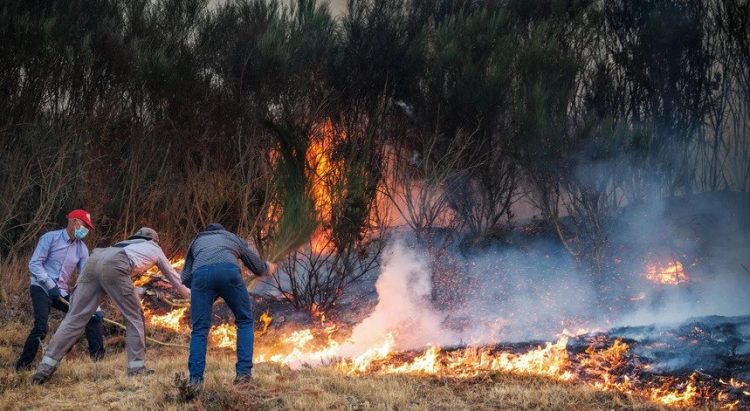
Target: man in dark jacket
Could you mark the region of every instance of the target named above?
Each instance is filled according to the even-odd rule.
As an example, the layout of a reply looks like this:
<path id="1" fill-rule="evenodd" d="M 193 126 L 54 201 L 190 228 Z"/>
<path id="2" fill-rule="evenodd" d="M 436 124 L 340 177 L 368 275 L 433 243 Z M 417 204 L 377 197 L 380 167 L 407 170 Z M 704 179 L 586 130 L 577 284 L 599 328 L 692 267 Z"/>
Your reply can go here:
<path id="1" fill-rule="evenodd" d="M 263 261 L 257 254 L 251 251 L 246 242 L 234 234 L 227 231 L 221 224 L 209 224 L 205 231 L 198 233 L 188 250 L 182 275 L 182 283 L 191 288 L 191 312 L 192 328 L 188 366 L 190 374 L 190 381 L 194 384 L 201 384 L 204 378 L 205 362 L 208 336 L 211 324 L 213 302 L 221 296 L 234 315 L 237 328 L 237 358 L 235 383 L 243 383 L 249 381 L 251 377 L 253 348 L 253 323 L 251 301 L 241 275 L 238 259 L 256 275 L 267 275 L 275 269 L 275 264 Z"/>

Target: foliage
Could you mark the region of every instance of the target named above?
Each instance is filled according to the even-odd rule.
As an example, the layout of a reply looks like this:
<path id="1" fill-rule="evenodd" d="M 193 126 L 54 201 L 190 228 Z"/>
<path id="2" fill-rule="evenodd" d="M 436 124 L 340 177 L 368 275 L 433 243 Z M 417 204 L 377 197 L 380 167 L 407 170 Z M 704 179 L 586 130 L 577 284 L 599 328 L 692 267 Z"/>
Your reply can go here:
<path id="1" fill-rule="evenodd" d="M 216 5 L 204 0 L 51 0 L 43 2 L 8 0 L 0 8 L 0 265 L 13 264 L 28 253 L 39 233 L 61 222 L 66 209 L 85 206 L 94 215 L 96 227 L 91 239 L 95 245 L 111 243 L 145 223 L 158 229 L 169 253 L 179 253 L 198 229 L 215 220 L 253 239 L 266 257 L 279 260 L 304 244 L 319 230 L 325 231 L 338 251 L 358 255 L 367 246 L 374 208 L 395 209 L 418 235 L 428 234 L 439 221 L 474 242 L 498 236 L 516 221 L 511 206 L 525 196 L 575 257 L 597 275 L 605 270 L 609 222 L 624 201 L 638 201 L 647 195 L 686 196 L 698 191 L 727 190 L 750 193 L 750 82 L 748 3 L 737 0 L 536 1 L 394 0 L 350 0 L 341 15 L 315 0 L 233 0 Z M 328 153 L 339 169 L 321 176 L 308 156 L 323 126 L 339 137 Z M 318 183 L 326 185 L 330 211 L 321 216 Z"/>

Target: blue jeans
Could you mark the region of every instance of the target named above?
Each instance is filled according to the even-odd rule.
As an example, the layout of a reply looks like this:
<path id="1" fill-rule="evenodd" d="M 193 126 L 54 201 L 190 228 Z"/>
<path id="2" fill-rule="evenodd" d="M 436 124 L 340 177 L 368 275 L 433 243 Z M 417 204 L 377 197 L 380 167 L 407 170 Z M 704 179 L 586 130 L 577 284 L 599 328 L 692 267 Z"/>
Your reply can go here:
<path id="1" fill-rule="evenodd" d="M 229 263 L 222 263 L 200 267 L 194 271 L 191 286 L 191 314 L 192 328 L 188 366 L 190 374 L 190 380 L 194 382 L 202 382 L 205 368 L 205 361 L 207 346 L 207 340 L 211 325 L 213 303 L 218 297 L 222 297 L 234 315 L 237 328 L 237 354 L 236 373 L 237 377 L 250 376 L 252 368 L 253 342 L 253 323 L 251 301 L 237 265 Z"/>

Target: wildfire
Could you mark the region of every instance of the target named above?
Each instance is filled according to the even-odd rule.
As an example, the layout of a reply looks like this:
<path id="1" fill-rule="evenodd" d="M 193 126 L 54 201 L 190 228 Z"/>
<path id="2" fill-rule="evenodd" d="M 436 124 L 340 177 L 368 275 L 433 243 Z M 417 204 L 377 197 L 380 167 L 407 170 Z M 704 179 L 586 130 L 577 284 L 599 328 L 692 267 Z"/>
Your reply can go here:
<path id="1" fill-rule="evenodd" d="M 142 287 L 147 284 L 155 277 L 161 276 L 161 273 L 157 266 L 153 266 L 153 267 L 145 272 L 139 277 L 133 281 L 134 287 Z M 184 265 L 185 259 L 183 258 L 177 258 L 170 261 L 170 265 L 177 270 L 181 270 Z"/>
<path id="2" fill-rule="evenodd" d="M 346 134 L 339 132 L 334 128 L 333 124 L 330 120 L 317 127 L 311 135 L 310 144 L 306 153 L 306 159 L 308 166 L 308 177 L 311 184 L 311 193 L 315 209 L 319 219 L 322 224 L 313 234 L 311 240 L 312 250 L 317 253 L 331 251 L 332 245 L 324 227 L 330 224 L 334 197 L 341 194 L 332 192 L 333 188 L 338 186 L 343 177 L 342 172 L 344 165 L 341 160 L 336 160 L 331 157 L 335 143 L 340 140 L 346 140 Z"/>
<path id="3" fill-rule="evenodd" d="M 177 332 L 180 332 L 180 323 L 188 307 L 175 309 L 163 315 L 156 315 L 147 310 L 144 310 L 144 316 L 149 320 L 149 324 Z"/>
<path id="4" fill-rule="evenodd" d="M 209 337 L 214 346 L 224 348 L 236 349 L 236 344 L 237 336 L 236 327 L 231 324 L 222 324 L 212 328 Z"/>
<path id="5" fill-rule="evenodd" d="M 260 317 L 259 319 L 263 325 L 262 329 L 258 331 L 258 334 L 261 335 L 265 334 L 273 320 L 269 313 L 267 312 L 263 312 Z"/>
<path id="6" fill-rule="evenodd" d="M 357 356 L 336 361 L 334 368 L 345 375 L 397 374 L 433 375 L 451 378 L 469 378 L 485 373 L 498 372 L 545 377 L 560 381 L 578 382 L 602 391 L 613 391 L 647 398 L 655 403 L 669 406 L 686 407 L 717 400 L 725 409 L 736 409 L 739 403 L 736 397 L 730 397 L 729 391 L 747 391 L 747 383 L 732 379 L 710 387 L 695 374 L 687 379 L 654 376 L 641 380 L 640 375 L 650 375 L 650 365 L 629 361 L 630 345 L 619 339 L 609 342 L 595 337 L 590 346 L 583 352 L 571 356 L 567 349 L 568 337 L 563 336 L 556 342 L 523 352 L 497 351 L 487 347 L 481 348 L 475 347 L 444 351 L 439 346 L 430 346 L 418 353 L 399 353 L 396 349 L 396 335 L 388 332 L 381 341 Z M 288 347 L 285 353 L 264 354 L 257 357 L 256 362 L 272 362 L 286 365 L 321 364 L 331 363 L 333 359 L 340 358 L 348 341 L 339 342 L 332 338 L 333 326 L 322 330 L 329 337 L 326 345 L 316 344 L 321 330 L 306 329 L 294 331 L 279 338 L 282 346 Z"/>
<path id="7" fill-rule="evenodd" d="M 674 261 L 665 266 L 649 265 L 646 270 L 646 278 L 654 283 L 666 285 L 677 285 L 688 282 L 688 277 L 682 263 L 678 261 Z"/>
<path id="8" fill-rule="evenodd" d="M 655 402 L 665 405 L 676 406 L 690 406 L 695 404 L 695 399 L 698 393 L 698 391 L 694 382 L 695 374 L 690 377 L 689 381 L 684 384 L 684 388 L 678 389 L 674 389 L 672 386 L 671 381 L 666 383 L 663 387 L 651 388 L 647 391 L 651 394 L 647 396 Z"/>
<path id="9" fill-rule="evenodd" d="M 428 346 L 425 350 L 415 353 L 397 352 L 396 335 L 392 332 L 387 333 L 379 343 L 373 345 L 359 355 L 348 358 L 343 354 L 350 341 L 333 338 L 337 330 L 336 324 L 324 327 L 322 323 L 319 327 L 296 330 L 276 336 L 270 341 L 260 345 L 255 361 L 276 363 L 289 366 L 332 364 L 335 370 L 347 375 L 397 374 L 432 375 L 451 378 L 469 378 L 485 373 L 501 372 L 522 375 L 539 376 L 555 380 L 580 383 L 602 391 L 611 391 L 641 396 L 661 405 L 685 407 L 709 403 L 717 404 L 724 409 L 738 409 L 741 402 L 738 396 L 750 396 L 747 382 L 734 379 L 715 380 L 713 386 L 694 374 L 687 379 L 653 376 L 641 380 L 641 375 L 651 375 L 650 365 L 631 361 L 629 344 L 619 339 L 610 342 L 600 334 L 582 338 L 593 338 L 588 348 L 577 354 L 570 354 L 567 347 L 569 338 L 590 334 L 585 329 L 563 332 L 557 341 L 522 352 L 514 352 L 483 347 L 473 347 L 445 351 L 437 346 Z M 177 332 L 184 332 L 190 329 L 180 324 L 187 308 L 179 308 L 163 315 L 155 315 L 146 310 L 150 324 Z M 222 324 L 213 327 L 210 333 L 211 346 L 236 350 L 237 333 L 234 324 Z M 263 313 L 261 319 L 264 332 L 272 320 L 270 315 Z"/>
<path id="10" fill-rule="evenodd" d="M 489 347 L 471 347 L 446 351 L 433 345 L 419 352 L 398 352 L 396 333 L 388 332 L 377 342 L 355 356 L 346 355 L 354 345 L 354 341 L 334 337 L 339 327 L 328 322 L 323 311 L 313 306 L 313 315 L 319 319 L 317 327 L 293 330 L 282 334 L 266 333 L 273 319 L 267 312 L 261 313 L 259 334 L 268 340 L 259 345 L 255 362 L 271 362 L 289 366 L 310 365 L 332 365 L 334 369 L 346 375 L 395 374 L 431 375 L 452 378 L 470 378 L 481 374 L 498 372 L 542 377 L 587 385 L 595 389 L 642 396 L 657 404 L 680 407 L 713 404 L 724 409 L 739 409 L 750 394 L 747 382 L 734 379 L 724 380 L 708 380 L 697 373 L 685 378 L 655 376 L 649 364 L 643 364 L 630 353 L 630 344 L 618 339 L 612 341 L 587 329 L 564 330 L 556 341 L 524 351 L 500 350 Z M 675 261 L 664 267 L 654 265 L 647 268 L 647 278 L 659 284 L 677 285 L 688 281 L 683 265 Z M 179 333 L 189 332 L 189 326 L 181 324 L 188 307 L 180 307 L 160 316 L 144 310 L 149 324 Z M 221 324 L 212 328 L 209 339 L 213 347 L 236 349 L 237 333 L 234 324 Z M 590 345 L 583 351 L 568 352 L 568 340 L 574 338 L 592 339 Z M 149 271 L 139 279 L 144 285 L 158 275 L 158 271 Z M 176 268 L 184 263 L 181 259 L 172 263 Z M 696 328 L 695 333 L 700 334 L 702 330 Z"/>

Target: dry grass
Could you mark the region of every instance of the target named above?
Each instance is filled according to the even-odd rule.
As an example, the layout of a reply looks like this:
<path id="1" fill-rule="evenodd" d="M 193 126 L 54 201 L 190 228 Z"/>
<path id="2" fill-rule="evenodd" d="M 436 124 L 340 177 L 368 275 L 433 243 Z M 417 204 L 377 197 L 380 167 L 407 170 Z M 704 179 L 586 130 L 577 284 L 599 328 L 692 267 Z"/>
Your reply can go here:
<path id="1" fill-rule="evenodd" d="M 175 374 L 186 371 L 187 354 L 185 350 L 170 348 L 150 348 L 147 355 L 149 366 L 157 370 L 153 376 L 130 378 L 125 375 L 125 355 L 121 347 L 112 347 L 104 361 L 92 363 L 86 355 L 84 346 L 79 345 L 68 355 L 53 378 L 44 386 L 30 385 L 31 372 L 14 373 L 13 365 L 27 331 L 27 326 L 19 323 L 4 322 L 0 327 L 0 409 L 25 409 L 62 410 L 87 408 L 92 409 L 125 410 L 137 409 L 154 410 L 191 409 L 202 410 L 250 409 L 267 410 L 476 410 L 578 410 L 661 409 L 638 398 L 594 391 L 588 388 L 536 378 L 494 374 L 466 380 L 401 375 L 383 376 L 348 377 L 329 369 L 309 369 L 295 370 L 270 364 L 259 364 L 255 366 L 253 383 L 243 386 L 233 386 L 234 368 L 234 353 L 216 350 L 209 353 L 205 387 L 196 400 L 185 402 L 175 383 Z"/>

